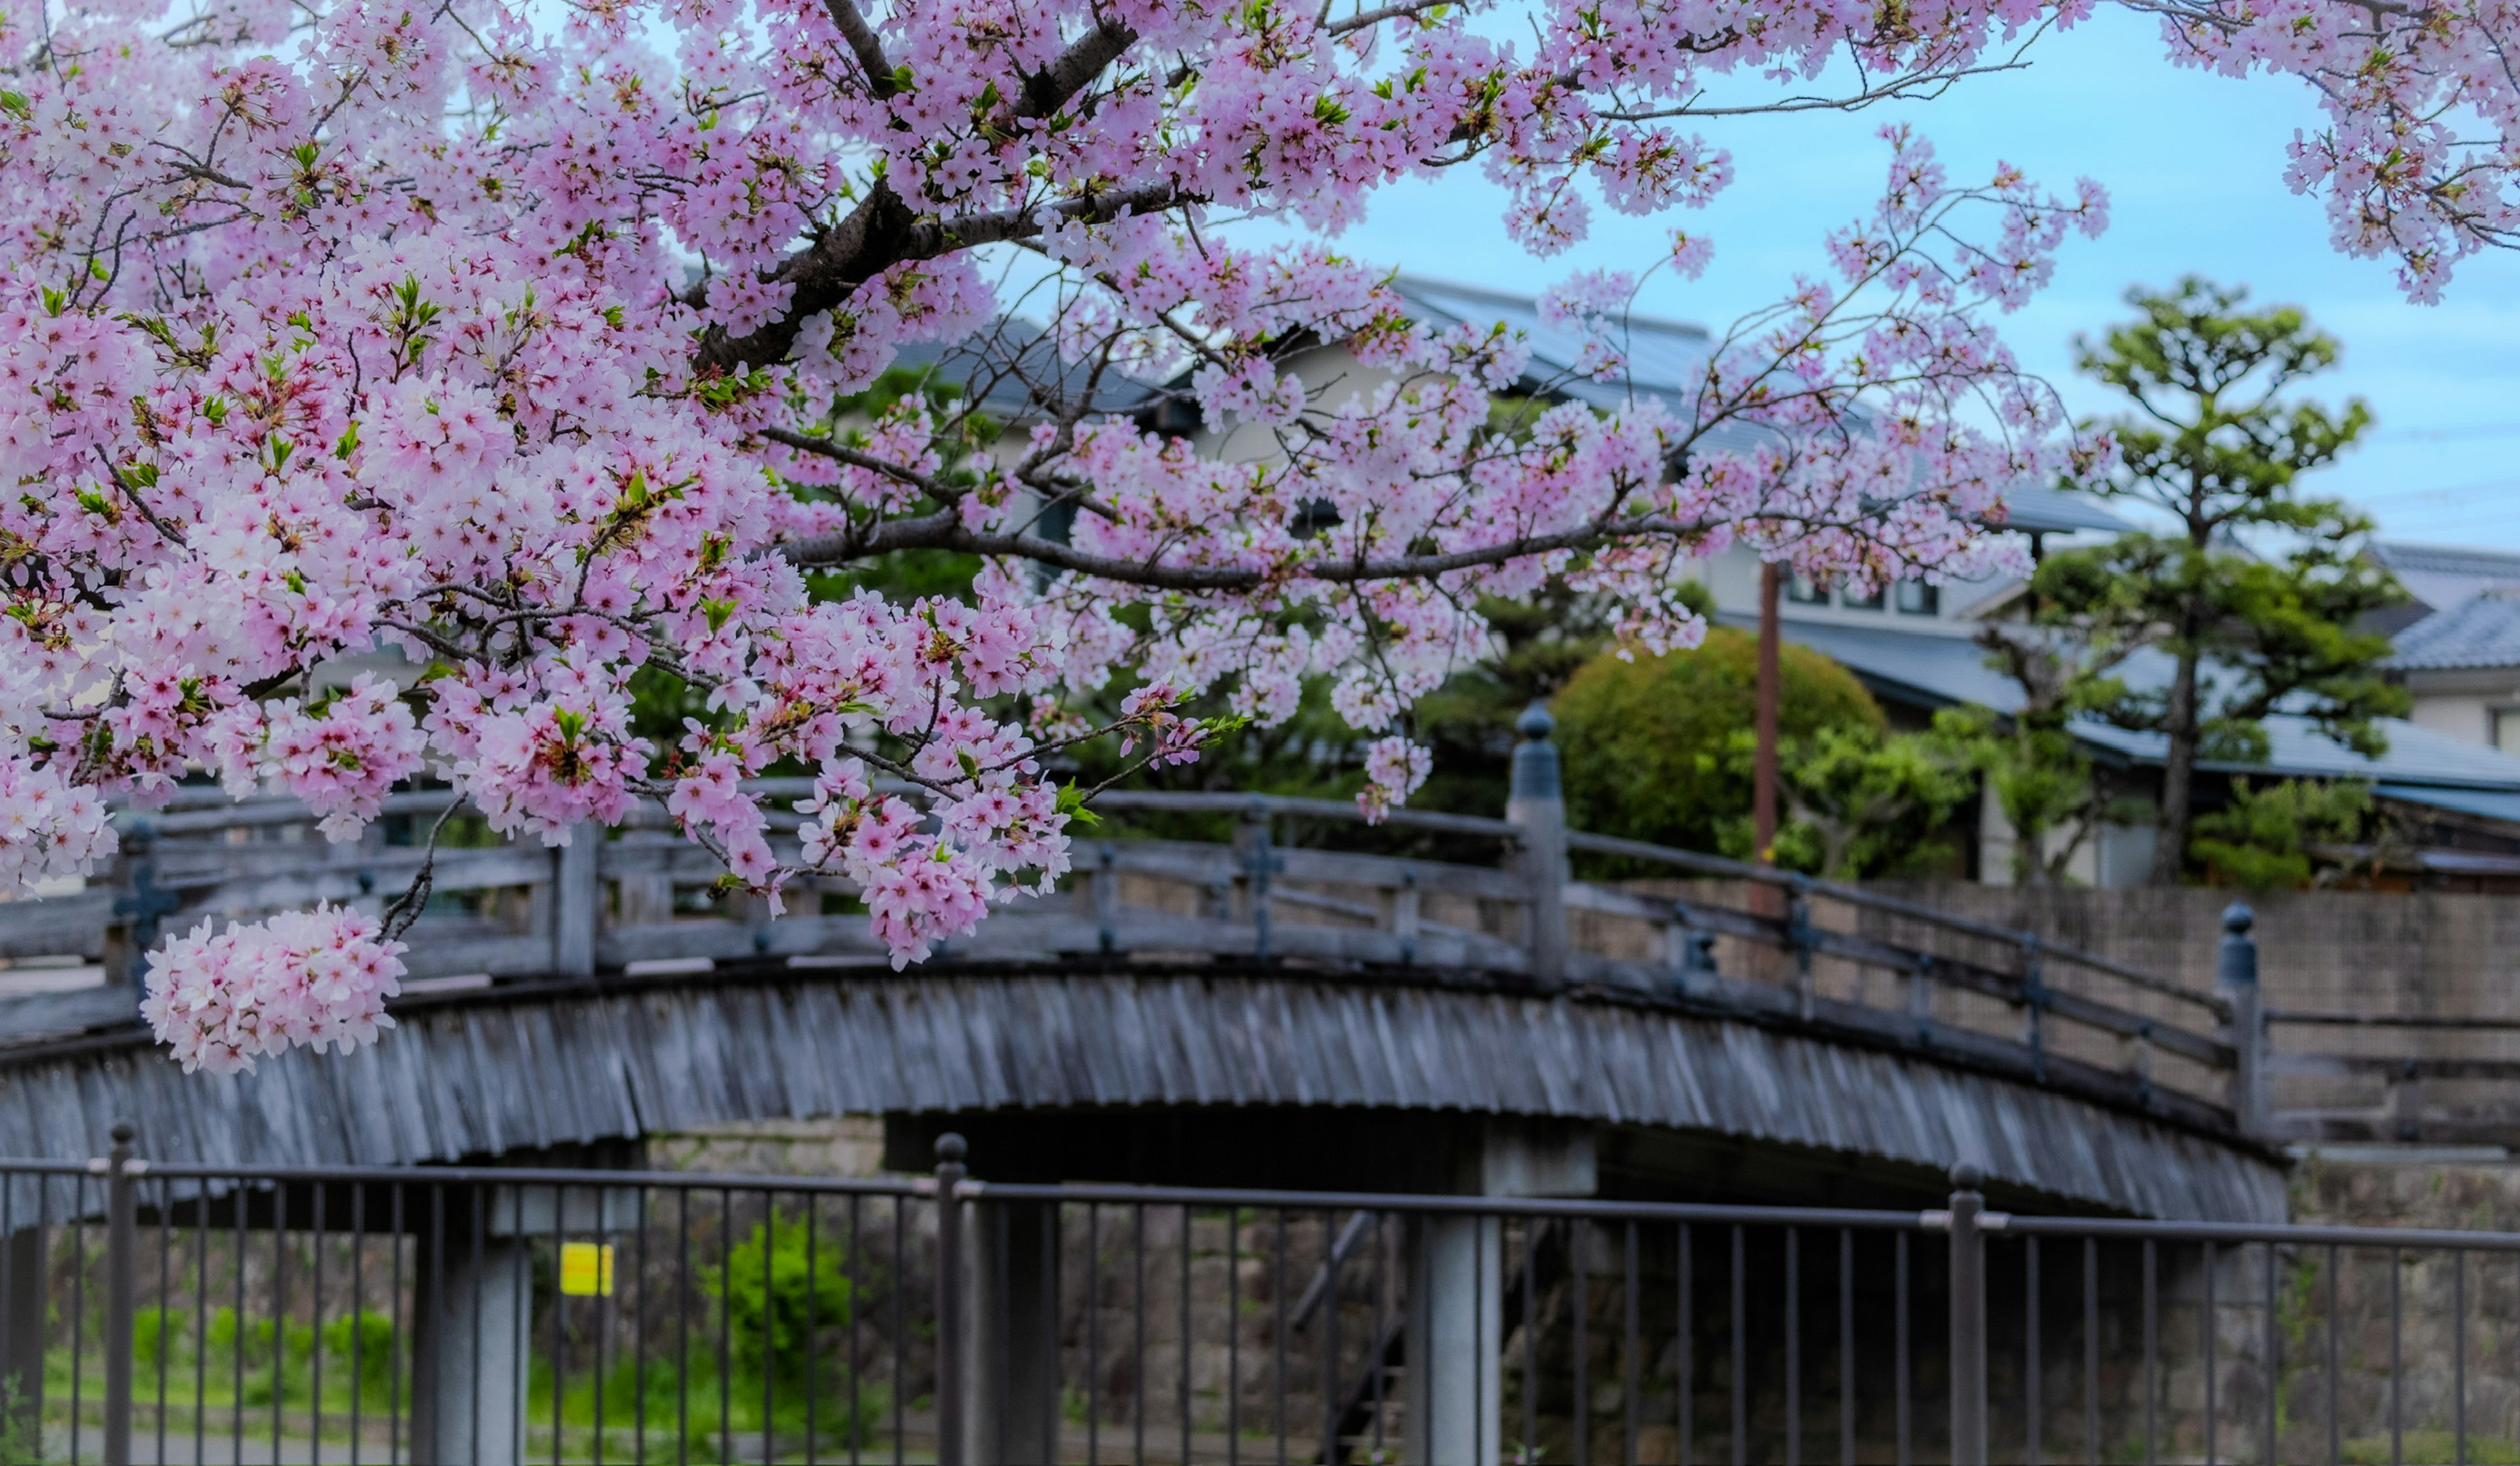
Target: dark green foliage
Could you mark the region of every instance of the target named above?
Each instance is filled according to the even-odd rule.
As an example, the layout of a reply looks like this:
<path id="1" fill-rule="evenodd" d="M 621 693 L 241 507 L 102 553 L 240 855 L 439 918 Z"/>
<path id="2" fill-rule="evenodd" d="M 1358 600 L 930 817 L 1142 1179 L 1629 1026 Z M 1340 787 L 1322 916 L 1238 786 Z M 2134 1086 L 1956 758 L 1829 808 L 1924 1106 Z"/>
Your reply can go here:
<path id="1" fill-rule="evenodd" d="M 2264 758 L 2264 719 L 2278 709 L 2307 715 L 2332 737 L 2369 755 L 2383 746 L 2374 719 L 2404 710 L 2407 697 L 2380 675 L 2389 642 L 2356 629 L 2365 614 L 2401 599 L 2393 580 L 2358 555 L 2369 522 L 2338 501 L 2300 496 L 2297 479 L 2334 461 L 2370 423 L 2369 411 L 2357 399 L 2339 411 L 2286 395 L 2296 383 L 2334 365 L 2340 346 L 2294 306 L 2246 310 L 2247 291 L 2188 277 L 2168 292 L 2130 291 L 2138 319 L 2112 329 L 2101 343 L 2081 342 L 2081 369 L 2128 396 L 2134 411 L 2099 423 L 2117 436 L 2125 462 L 2115 474 L 2082 486 L 2103 497 L 2141 504 L 2168 514 L 2175 527 L 2051 557 L 2033 581 L 2035 614 L 2067 619 L 2110 643 L 2156 647 L 2174 661 L 2169 685 L 2145 693 L 2120 689 L 2096 709 L 2124 727 L 2160 733 L 2168 739 L 2154 883 L 2174 883 L 2182 874 L 2191 822 L 2193 770 L 2199 758 Z"/>
<path id="2" fill-rule="evenodd" d="M 2354 840 L 2372 810 L 2367 785 L 2350 781 L 2325 782 L 2285 779 L 2260 787 L 2245 778 L 2234 779 L 2229 800 L 2218 811 L 2197 818 L 2191 850 L 2216 882 L 2258 891 L 2303 887 L 2311 881 L 2313 867 L 2312 844 Z"/>
<path id="3" fill-rule="evenodd" d="M 819 1331 L 847 1327 L 856 1292 L 835 1248 L 823 1245 L 809 1258 L 809 1239 L 802 1222 L 772 1217 L 732 1247 L 726 1266 L 702 1271 L 701 1289 L 723 1305 L 738 1379 L 759 1381 L 769 1373 L 774 1401 L 801 1405 L 809 1384 L 806 1368 L 810 1343 Z"/>
<path id="4" fill-rule="evenodd" d="M 2008 718 L 1976 704 L 1937 712 L 1935 734 L 1982 778 L 1984 791 L 2012 833 L 2011 876 L 2018 885 L 2060 882 L 2076 852 L 2104 819 L 2132 822 L 2150 817 L 2139 801 L 2111 798 L 2095 777 L 2092 755 L 2069 730 L 2071 719 L 2106 706 L 2124 695 L 2124 686 L 2109 674 L 2134 645 L 2102 628 L 2072 618 L 2063 601 L 2048 601 L 2025 623 L 1990 623 L 1977 637 L 1991 667 L 2007 675 L 2021 689 L 2020 703 Z"/>
<path id="5" fill-rule="evenodd" d="M 1698 649 L 1623 661 L 1613 652 L 1600 653 L 1574 674 L 1552 704 L 1563 760 L 1569 823 L 1578 828 L 1699 850 L 1722 849 L 1726 822 L 1740 819 L 1750 807 L 1750 767 L 1735 737 L 1751 729 L 1755 709 L 1756 637 L 1732 628 L 1713 627 Z M 1780 734 L 1785 743 L 1806 743 L 1825 729 L 1850 729 L 1879 736 L 1887 726 L 1878 705 L 1850 672 L 1817 652 L 1789 644 L 1781 648 Z"/>
<path id="6" fill-rule="evenodd" d="M 1417 730 L 1432 751 L 1434 767 L 1426 787 L 1411 800 L 1415 807 L 1487 816 L 1502 814 L 1507 797 L 1515 721 L 1532 702 L 1550 700 L 1609 644 L 1610 610 L 1596 598 L 1580 595 L 1553 580 L 1528 602 L 1484 599 L 1479 607 L 1496 634 L 1500 648 L 1492 657 L 1459 672 L 1418 705 Z M 1692 584 L 1683 594 L 1701 614 L 1712 612 L 1712 600 Z"/>
<path id="7" fill-rule="evenodd" d="M 1975 787 L 1967 762 L 1947 740 L 1931 734 L 1886 734 L 1873 726 L 1849 723 L 1820 727 L 1809 735 L 1779 743 L 1779 790 L 1784 806 L 1773 853 L 1775 865 L 1834 880 L 1920 872 L 1950 856 L 1944 825 Z M 1753 859 L 1751 819 L 1745 812 L 1722 822 L 1723 853 L 1741 859 Z M 1746 788 L 1755 743 L 1751 732 L 1735 731 L 1729 753 Z"/>

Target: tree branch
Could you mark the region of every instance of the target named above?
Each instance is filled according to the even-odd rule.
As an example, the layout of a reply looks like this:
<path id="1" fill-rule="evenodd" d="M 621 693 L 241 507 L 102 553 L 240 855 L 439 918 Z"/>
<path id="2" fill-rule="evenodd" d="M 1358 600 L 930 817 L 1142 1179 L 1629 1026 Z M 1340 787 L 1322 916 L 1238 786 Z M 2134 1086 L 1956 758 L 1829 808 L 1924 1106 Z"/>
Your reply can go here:
<path id="1" fill-rule="evenodd" d="M 951 510 L 912 518 L 887 520 L 863 529 L 794 541 L 774 550 L 799 566 L 829 565 L 901 550 L 941 550 L 1028 560 L 1116 583 L 1188 592 L 1231 594 L 1257 590 L 1276 580 L 1292 578 L 1336 584 L 1356 584 L 1401 579 L 1423 579 L 1557 551 L 1591 549 L 1619 540 L 1647 537 L 1685 538 L 1702 533 L 1711 526 L 1652 514 L 1598 521 L 1573 529 L 1439 554 L 1295 562 L 1282 572 L 1236 566 L 1171 564 L 1104 555 L 1033 535 L 971 531 Z"/>
<path id="2" fill-rule="evenodd" d="M 732 337 L 713 326 L 703 335 L 693 359 L 696 370 L 733 372 L 786 361 L 806 319 L 844 303 L 857 287 L 895 264 L 937 256 L 952 250 L 1038 236 L 1055 221 L 1108 222 L 1126 214 L 1159 211 L 1196 200 L 1167 182 L 1103 192 L 1050 203 L 941 220 L 920 218 L 888 184 L 879 183 L 850 215 L 766 276 L 768 283 L 791 286 L 791 306 L 782 317 L 743 336 Z"/>
<path id="3" fill-rule="evenodd" d="M 868 78 L 870 93 L 880 100 L 896 95 L 895 69 L 854 0 L 826 0 L 829 14 Z"/>

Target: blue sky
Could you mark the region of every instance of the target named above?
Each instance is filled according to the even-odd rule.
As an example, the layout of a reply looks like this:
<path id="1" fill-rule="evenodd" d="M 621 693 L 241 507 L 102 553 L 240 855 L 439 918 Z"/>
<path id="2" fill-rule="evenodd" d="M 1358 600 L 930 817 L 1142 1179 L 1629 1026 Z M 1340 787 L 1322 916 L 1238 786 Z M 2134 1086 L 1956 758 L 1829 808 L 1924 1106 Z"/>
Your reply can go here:
<path id="1" fill-rule="evenodd" d="M 2003 328 L 2024 362 L 2058 384 L 2076 412 L 2108 410 L 2110 395 L 2071 374 L 2070 337 L 2124 316 L 2120 295 L 2130 283 L 2165 284 L 2189 270 L 2252 286 L 2259 299 L 2298 302 L 2346 343 L 2342 367 L 2312 384 L 2326 399 L 2364 396 L 2380 421 L 2362 448 L 2315 483 L 2365 506 L 2389 537 L 2520 549 L 2520 257 L 2498 253 L 2465 262 L 2442 306 L 2406 304 L 2385 261 L 2349 259 L 2329 249 L 2320 201 L 2291 194 L 2281 179 L 2286 142 L 2318 119 L 2305 88 L 2279 77 L 2235 81 L 2170 67 L 2150 22 L 2105 8 L 2092 22 L 2035 46 L 2027 70 L 1972 79 L 1943 99 L 1866 111 L 1716 120 L 1704 131 L 1735 155 L 1737 181 L 1714 205 L 1685 222 L 1715 238 L 1715 264 L 1698 283 L 1656 276 L 1638 302 L 1642 310 L 1718 325 L 1780 292 L 1795 273 L 1820 269 L 1822 234 L 1859 212 L 1877 192 L 1888 153 L 1873 134 L 1885 121 L 1909 120 L 1937 145 L 1956 181 L 1982 177 L 2002 158 L 2057 187 L 2090 175 L 2111 191 L 2114 224 L 2100 240 L 2069 243 L 2052 286 Z M 1656 258 L 1672 219 L 1631 220 L 1597 208 L 1593 239 L 1563 257 L 1535 263 L 1503 235 L 1498 193 L 1465 170 L 1436 184 L 1388 191 L 1340 246 L 1364 258 L 1498 289 L 1529 290 L 1577 267 L 1636 268 Z"/>

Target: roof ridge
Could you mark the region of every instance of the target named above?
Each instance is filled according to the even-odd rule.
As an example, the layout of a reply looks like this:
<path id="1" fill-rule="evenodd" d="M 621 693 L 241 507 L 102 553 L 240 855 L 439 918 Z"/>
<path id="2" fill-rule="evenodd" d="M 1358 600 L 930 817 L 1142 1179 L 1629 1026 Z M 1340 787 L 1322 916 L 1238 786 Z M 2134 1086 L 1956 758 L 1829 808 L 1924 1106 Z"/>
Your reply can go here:
<path id="1" fill-rule="evenodd" d="M 1537 294 L 1503 289 L 1411 272 L 1399 272 L 1392 279 L 1394 286 L 1405 293 L 1414 289 L 1421 289 L 1528 308 L 1537 308 L 1539 298 Z M 1711 329 L 1700 323 L 1631 310 L 1624 313 L 1624 322 L 1629 326 L 1663 330 L 1709 341 L 1713 339 Z"/>

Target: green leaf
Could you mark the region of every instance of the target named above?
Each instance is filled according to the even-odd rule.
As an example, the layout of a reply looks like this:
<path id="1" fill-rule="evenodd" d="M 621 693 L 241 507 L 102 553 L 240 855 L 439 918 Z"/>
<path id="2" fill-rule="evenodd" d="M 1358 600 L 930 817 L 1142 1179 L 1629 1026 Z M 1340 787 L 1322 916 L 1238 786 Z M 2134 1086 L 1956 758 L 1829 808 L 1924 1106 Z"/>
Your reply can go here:
<path id="1" fill-rule="evenodd" d="M 1089 827 L 1103 823 L 1102 817 L 1087 806 L 1085 792 L 1072 780 L 1057 789 L 1056 812 L 1073 823 Z"/>

